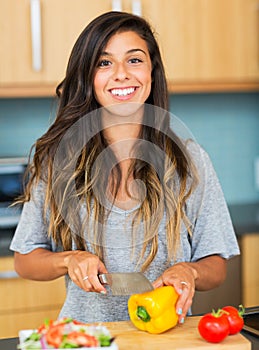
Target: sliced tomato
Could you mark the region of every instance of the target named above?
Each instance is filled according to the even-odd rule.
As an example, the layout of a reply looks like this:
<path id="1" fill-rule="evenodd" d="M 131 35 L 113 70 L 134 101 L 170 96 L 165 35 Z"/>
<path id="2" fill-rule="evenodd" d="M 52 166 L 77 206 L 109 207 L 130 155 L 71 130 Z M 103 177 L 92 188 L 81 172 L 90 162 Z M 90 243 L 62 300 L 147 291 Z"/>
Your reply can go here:
<path id="1" fill-rule="evenodd" d="M 54 346 L 54 348 L 58 348 L 62 341 L 63 331 L 65 324 L 60 324 L 56 325 L 51 325 L 46 334 L 46 340 L 48 344 Z"/>
<path id="2" fill-rule="evenodd" d="M 98 346 L 98 342 L 96 338 L 93 336 L 79 332 L 75 331 L 68 334 L 66 340 L 68 341 L 84 347 L 96 347 Z"/>
<path id="3" fill-rule="evenodd" d="M 43 333 L 47 328 L 45 324 L 42 324 L 42 325 L 38 327 L 37 331 L 40 333 Z"/>
<path id="4" fill-rule="evenodd" d="M 81 325 L 85 326 L 85 323 L 80 321 L 74 320 L 71 322 L 76 325 Z"/>
<path id="5" fill-rule="evenodd" d="M 47 319 L 43 324 L 39 326 L 37 330 L 39 331 L 37 332 L 43 333 L 53 324 L 53 320 L 51 320 Z"/>

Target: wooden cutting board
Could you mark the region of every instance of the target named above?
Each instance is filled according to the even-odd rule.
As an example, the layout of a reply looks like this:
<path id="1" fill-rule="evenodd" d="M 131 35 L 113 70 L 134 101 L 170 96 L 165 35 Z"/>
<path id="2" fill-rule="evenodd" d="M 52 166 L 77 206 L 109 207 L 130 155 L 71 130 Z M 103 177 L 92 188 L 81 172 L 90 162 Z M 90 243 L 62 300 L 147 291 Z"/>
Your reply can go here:
<path id="1" fill-rule="evenodd" d="M 206 342 L 200 335 L 197 327 L 200 317 L 187 317 L 183 325 L 178 325 L 174 328 L 162 334 L 149 334 L 149 333 L 137 330 L 130 321 L 114 322 L 109 322 L 104 324 L 110 331 L 112 336 L 116 337 L 116 342 L 120 350 L 173 350 L 190 349 L 211 350 L 216 349 L 225 350 L 251 350 L 251 343 L 243 335 L 239 334 L 229 336 L 220 343 L 215 344 Z"/>

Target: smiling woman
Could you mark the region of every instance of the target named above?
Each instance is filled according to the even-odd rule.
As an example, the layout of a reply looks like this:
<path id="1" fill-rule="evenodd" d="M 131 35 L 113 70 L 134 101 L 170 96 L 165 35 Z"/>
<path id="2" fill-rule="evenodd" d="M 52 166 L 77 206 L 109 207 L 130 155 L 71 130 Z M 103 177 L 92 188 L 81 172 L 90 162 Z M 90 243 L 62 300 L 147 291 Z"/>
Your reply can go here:
<path id="1" fill-rule="evenodd" d="M 81 33 L 72 50 L 64 80 L 57 86 L 58 107 L 56 119 L 47 132 L 36 142 L 34 155 L 29 168 L 30 177 L 24 195 L 19 199 L 23 204 L 23 212 L 10 248 L 15 251 L 15 268 L 22 277 L 37 280 L 51 280 L 66 275 L 67 296 L 59 317 L 68 316 L 83 322 L 119 321 L 128 319 L 128 296 L 112 296 L 100 282 L 98 275 L 110 272 L 126 272 L 143 271 L 155 288 L 165 285 L 173 286 L 179 297 L 175 306 L 177 313 L 177 321 L 182 323 L 191 305 L 195 290 L 209 290 L 221 284 L 226 274 L 226 259 L 239 254 L 239 250 L 223 194 L 212 164 L 206 152 L 192 140 L 187 140 L 176 134 L 175 123 L 171 129 L 166 79 L 160 51 L 150 26 L 143 18 L 123 12 L 108 12 L 94 19 Z"/>
<path id="2" fill-rule="evenodd" d="M 98 102 L 105 107 L 117 103 L 130 101 L 143 104 L 149 96 L 151 89 L 151 80 L 152 66 L 147 45 L 145 41 L 139 35 L 132 31 L 115 34 L 108 42 L 104 53 L 102 53 L 94 79 L 94 88 Z"/>

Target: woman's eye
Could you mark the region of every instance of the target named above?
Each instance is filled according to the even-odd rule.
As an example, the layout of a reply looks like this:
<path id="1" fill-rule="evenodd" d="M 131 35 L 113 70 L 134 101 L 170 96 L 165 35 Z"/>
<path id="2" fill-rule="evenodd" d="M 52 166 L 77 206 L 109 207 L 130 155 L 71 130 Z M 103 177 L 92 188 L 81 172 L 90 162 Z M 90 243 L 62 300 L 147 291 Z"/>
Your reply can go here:
<path id="1" fill-rule="evenodd" d="M 106 59 L 99 61 L 98 66 L 101 67 L 105 67 L 110 65 L 112 63 L 108 60 L 104 60 Z"/>
<path id="2" fill-rule="evenodd" d="M 129 62 L 134 64 L 135 63 L 139 63 L 144 62 L 139 58 L 133 58 L 129 60 Z"/>

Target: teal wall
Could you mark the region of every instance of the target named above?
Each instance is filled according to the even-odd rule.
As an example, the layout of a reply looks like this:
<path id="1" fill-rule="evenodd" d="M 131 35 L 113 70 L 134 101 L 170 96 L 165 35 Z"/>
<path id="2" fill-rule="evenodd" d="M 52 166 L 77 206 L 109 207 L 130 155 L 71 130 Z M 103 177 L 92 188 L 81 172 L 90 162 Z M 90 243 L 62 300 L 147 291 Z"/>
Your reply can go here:
<path id="1" fill-rule="evenodd" d="M 54 117 L 55 110 L 55 106 L 52 99 L 48 98 L 43 98 L 41 99 L 0 99 L 0 157 L 11 156 L 27 156 L 32 145 L 38 137 L 46 131 Z"/>
<path id="2" fill-rule="evenodd" d="M 210 155 L 219 178 L 226 198 L 229 203 L 242 203 L 259 201 L 259 190 L 256 189 L 255 182 L 254 161 L 256 157 L 259 157 L 259 93 L 252 93 L 242 94 L 237 93 L 233 94 L 208 94 L 186 95 L 177 95 L 171 96 L 170 103 L 170 108 L 173 114 L 183 121 L 187 127 L 191 130 L 196 139 L 205 149 Z"/>
<path id="3" fill-rule="evenodd" d="M 171 95 L 170 100 L 170 106 L 171 112 L 184 122 L 198 141 L 209 153 L 219 177 L 227 202 L 233 204 L 259 201 L 259 191 L 255 189 L 254 170 L 254 158 L 259 156 L 259 93 L 237 94 L 203 94 Z M 55 114 L 55 104 L 51 98 L 37 98 L 35 99 L 0 99 L 0 157 L 9 156 L 27 156 L 31 146 L 38 137 L 47 130 Z"/>

